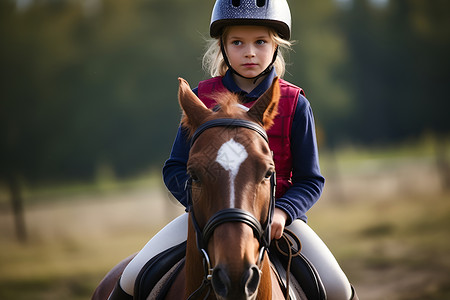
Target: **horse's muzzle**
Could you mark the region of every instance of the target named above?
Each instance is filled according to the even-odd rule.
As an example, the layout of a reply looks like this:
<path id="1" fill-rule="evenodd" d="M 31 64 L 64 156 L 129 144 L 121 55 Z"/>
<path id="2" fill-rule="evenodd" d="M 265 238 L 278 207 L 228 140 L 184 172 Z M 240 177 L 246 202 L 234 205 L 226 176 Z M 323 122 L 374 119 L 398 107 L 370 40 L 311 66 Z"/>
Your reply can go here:
<path id="1" fill-rule="evenodd" d="M 261 272 L 259 268 L 255 265 L 251 265 L 248 269 L 244 271 L 240 279 L 241 280 L 232 280 L 229 275 L 226 269 L 219 265 L 214 268 L 211 281 L 214 291 L 218 299 L 225 300 L 250 300 L 256 298 L 257 292 L 261 278 Z"/>

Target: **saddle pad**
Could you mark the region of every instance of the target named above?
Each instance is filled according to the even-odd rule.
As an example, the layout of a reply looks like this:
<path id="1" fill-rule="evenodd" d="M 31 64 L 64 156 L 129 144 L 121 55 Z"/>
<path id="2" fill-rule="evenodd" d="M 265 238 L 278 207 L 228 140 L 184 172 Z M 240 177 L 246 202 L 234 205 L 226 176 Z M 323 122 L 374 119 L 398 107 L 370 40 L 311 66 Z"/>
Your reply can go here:
<path id="1" fill-rule="evenodd" d="M 175 278 L 183 267 L 184 267 L 185 259 L 184 257 L 182 260 L 177 263 L 162 277 L 151 291 L 147 299 L 156 300 L 163 300 L 167 294 L 169 289 L 171 286 Z"/>
<path id="2" fill-rule="evenodd" d="M 291 273 L 290 279 L 289 290 L 290 300 L 296 300 L 307 299 L 307 297 L 303 290 L 302 290 L 301 286 L 292 274 Z M 286 281 L 285 272 L 286 272 L 283 267 L 279 261 L 275 264 L 271 261 L 270 267 L 271 267 L 277 278 L 279 284 L 282 288 L 283 290 L 283 294 L 285 294 L 286 288 Z M 282 273 L 285 275 L 280 275 L 280 273 Z"/>
<path id="3" fill-rule="evenodd" d="M 164 282 L 170 283 L 174 278 L 180 268 L 184 264 L 180 263 L 184 259 L 186 252 L 186 241 L 157 255 L 147 262 L 141 270 L 136 279 L 134 290 L 134 299 L 143 300 L 147 299 L 152 291 L 157 285 L 161 290 L 161 294 L 165 293 L 164 288 L 165 285 L 158 285 L 158 284 L 164 276 Z"/>

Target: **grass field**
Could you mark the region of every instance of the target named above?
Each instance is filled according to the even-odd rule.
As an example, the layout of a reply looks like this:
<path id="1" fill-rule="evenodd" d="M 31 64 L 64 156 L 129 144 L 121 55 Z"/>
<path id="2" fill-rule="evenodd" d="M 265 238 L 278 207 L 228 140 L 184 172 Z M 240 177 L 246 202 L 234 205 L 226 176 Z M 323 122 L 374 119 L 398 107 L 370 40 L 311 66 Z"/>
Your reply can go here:
<path id="1" fill-rule="evenodd" d="M 323 197 L 309 213 L 309 224 L 318 233 L 331 249 L 357 290 L 361 299 L 369 300 L 390 299 L 450 299 L 450 191 L 440 183 L 432 158 L 425 152 L 410 154 L 366 153 L 355 156 L 350 150 L 332 159 L 326 154 L 321 163 L 327 182 Z M 151 184 L 144 183 L 132 186 L 70 192 L 59 190 L 55 192 L 26 192 L 26 222 L 30 240 L 24 245 L 15 241 L 12 215 L 4 202 L 0 207 L 0 299 L 34 299 L 38 300 L 63 299 L 88 299 L 98 283 L 107 271 L 119 261 L 142 247 L 150 237 L 175 216 L 183 212 L 183 208 L 174 203 L 163 188 L 153 180 Z"/>

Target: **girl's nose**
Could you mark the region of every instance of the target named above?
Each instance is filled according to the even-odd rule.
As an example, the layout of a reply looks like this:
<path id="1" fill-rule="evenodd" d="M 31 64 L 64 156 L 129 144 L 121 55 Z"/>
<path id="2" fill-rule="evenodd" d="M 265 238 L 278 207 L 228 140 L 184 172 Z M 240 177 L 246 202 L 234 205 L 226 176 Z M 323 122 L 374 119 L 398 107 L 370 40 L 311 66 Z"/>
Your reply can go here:
<path id="1" fill-rule="evenodd" d="M 248 57 L 254 57 L 255 55 L 254 47 L 250 46 L 249 45 L 246 49 L 245 56 Z"/>

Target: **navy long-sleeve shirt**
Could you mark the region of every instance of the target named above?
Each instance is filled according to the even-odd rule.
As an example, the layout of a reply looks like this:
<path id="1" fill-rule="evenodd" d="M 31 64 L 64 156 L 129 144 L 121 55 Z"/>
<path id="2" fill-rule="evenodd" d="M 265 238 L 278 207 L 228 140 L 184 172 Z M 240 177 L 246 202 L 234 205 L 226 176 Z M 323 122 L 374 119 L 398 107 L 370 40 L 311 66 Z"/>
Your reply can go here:
<path id="1" fill-rule="evenodd" d="M 307 220 L 306 213 L 320 197 L 325 181 L 320 171 L 313 113 L 309 101 L 300 94 L 295 112 L 291 130 L 291 147 L 293 161 L 292 172 L 292 185 L 281 198 L 276 199 L 276 207 L 285 211 L 288 215 L 288 225 L 292 220 L 300 218 L 305 221 Z M 187 137 L 187 133 L 184 128 L 180 127 L 177 133 L 170 156 L 163 166 L 163 179 L 168 189 L 181 204 L 187 206 L 186 182 L 189 177 L 186 171 L 186 167 L 189 155 L 190 143 Z M 261 96 L 270 86 L 273 80 L 276 75 L 273 69 L 260 84 L 253 90 L 249 93 L 241 90 L 234 81 L 232 74 L 228 71 L 222 80 L 223 84 L 229 91 L 239 94 L 244 102 L 250 102 L 255 100 Z M 198 88 L 193 90 L 196 95 Z"/>

